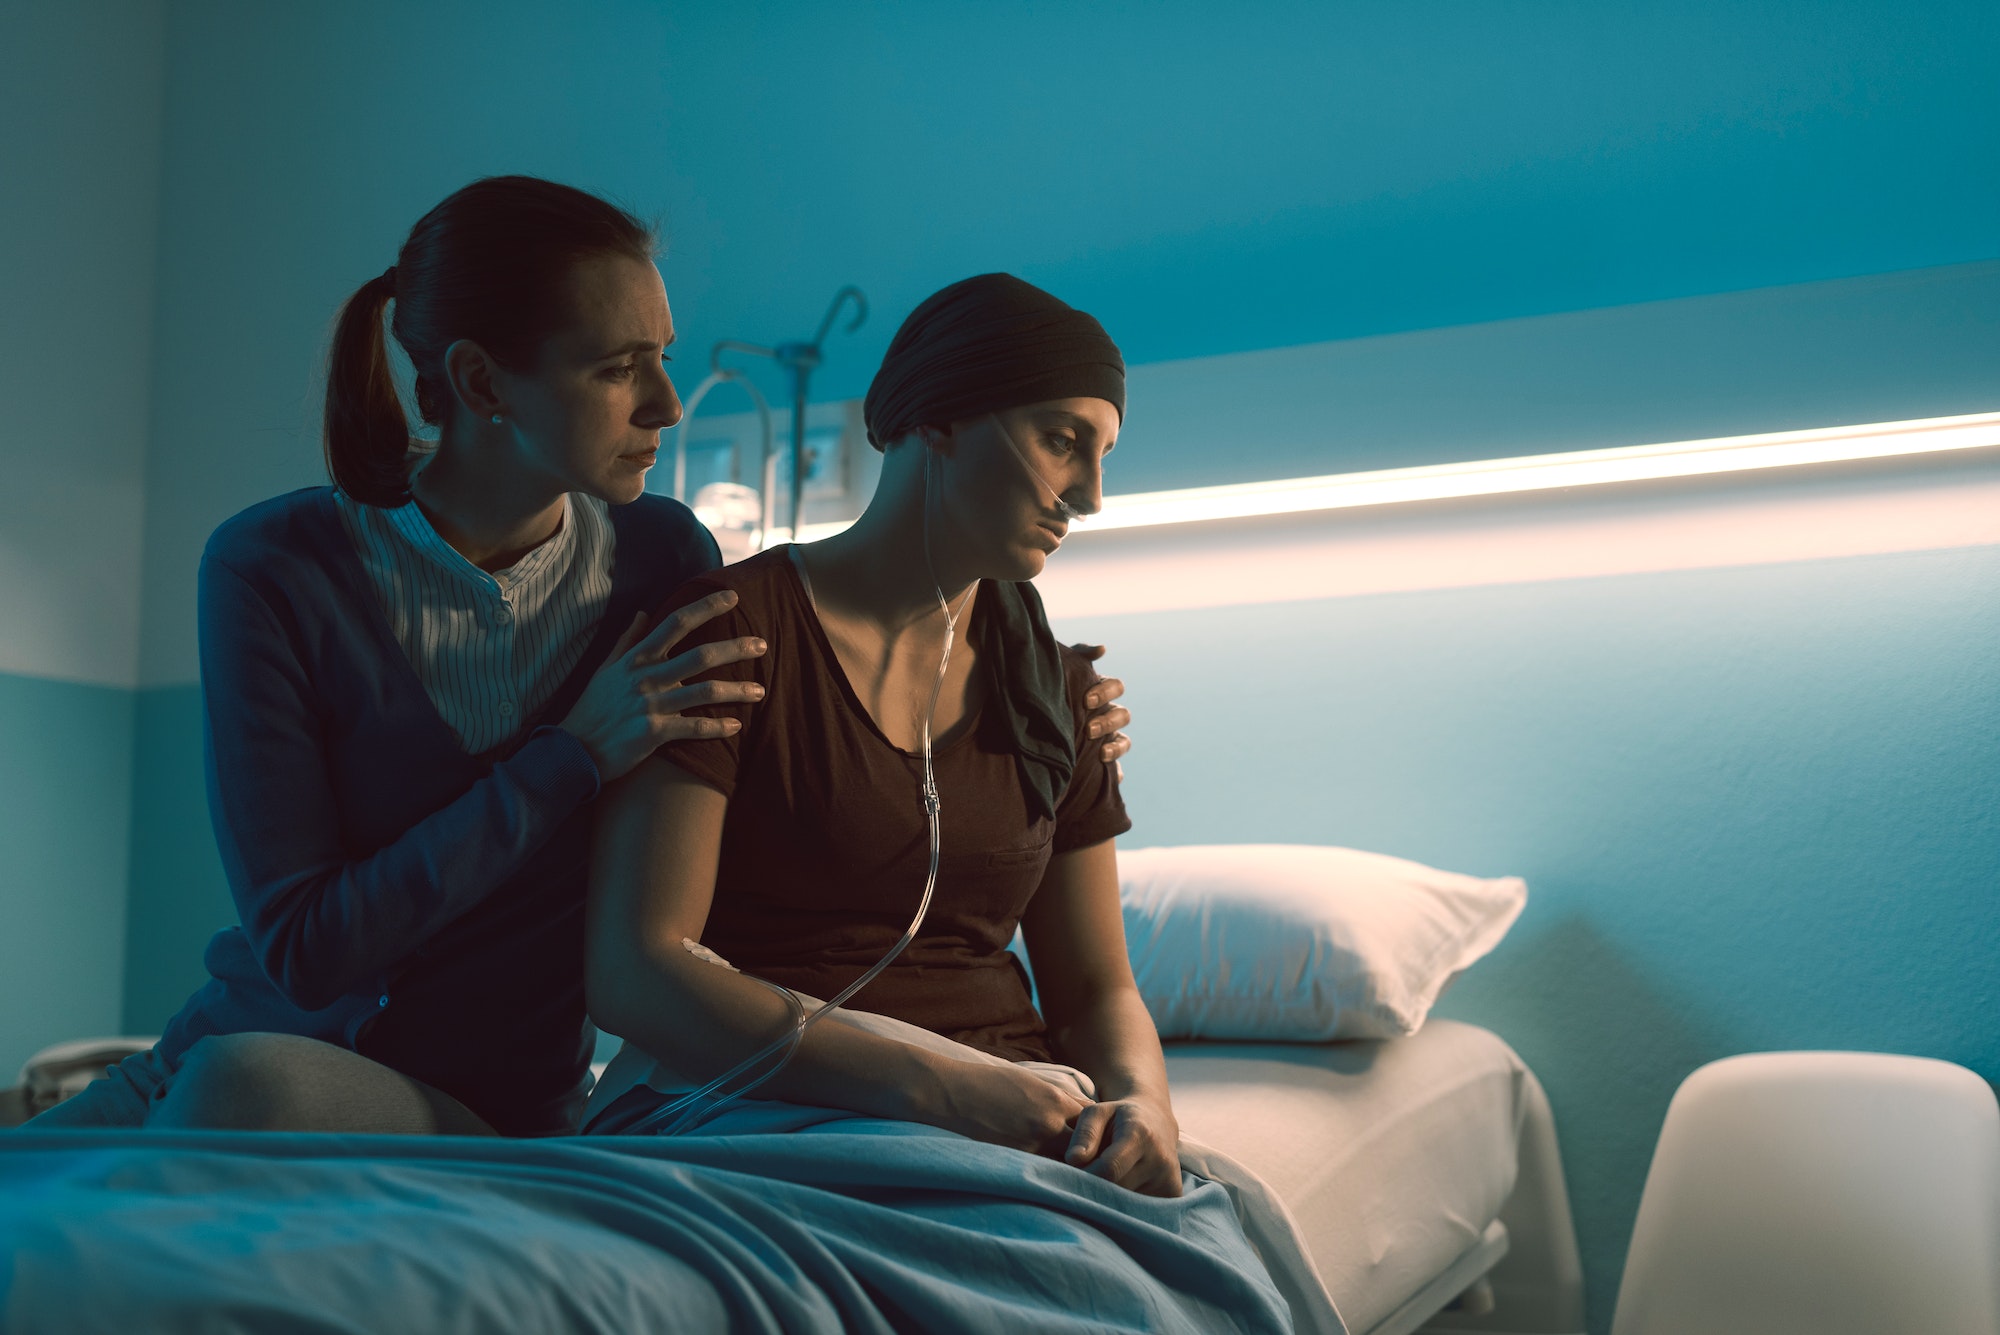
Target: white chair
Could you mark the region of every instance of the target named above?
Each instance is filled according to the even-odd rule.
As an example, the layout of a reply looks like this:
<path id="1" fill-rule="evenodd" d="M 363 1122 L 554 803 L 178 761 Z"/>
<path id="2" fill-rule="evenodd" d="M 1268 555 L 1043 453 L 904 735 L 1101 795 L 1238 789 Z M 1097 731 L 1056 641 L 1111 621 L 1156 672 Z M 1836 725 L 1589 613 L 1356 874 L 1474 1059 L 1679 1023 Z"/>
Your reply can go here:
<path id="1" fill-rule="evenodd" d="M 1735 1056 L 1698 1069 L 1681 1085 L 1670 1106 L 1643 1193 L 1614 1319 L 1614 1335 L 2000 1335 L 2000 1108 L 1989 1085 L 1964 1067 L 1937 1060 L 1867 1053 L 1797 1052 Z"/>

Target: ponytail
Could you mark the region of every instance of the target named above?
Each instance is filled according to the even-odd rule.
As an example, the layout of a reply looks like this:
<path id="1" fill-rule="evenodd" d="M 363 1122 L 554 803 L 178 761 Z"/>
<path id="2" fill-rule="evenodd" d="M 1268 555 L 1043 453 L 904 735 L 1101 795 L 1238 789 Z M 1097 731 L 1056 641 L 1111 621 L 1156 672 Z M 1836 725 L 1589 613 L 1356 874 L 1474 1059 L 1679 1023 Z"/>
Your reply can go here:
<path id="1" fill-rule="evenodd" d="M 394 293 L 394 268 L 360 288 L 343 306 L 335 331 L 328 370 L 323 443 L 328 469 L 336 486 L 354 500 L 383 508 L 396 508 L 408 502 L 409 427 L 391 373 L 383 327 L 384 310 Z"/>

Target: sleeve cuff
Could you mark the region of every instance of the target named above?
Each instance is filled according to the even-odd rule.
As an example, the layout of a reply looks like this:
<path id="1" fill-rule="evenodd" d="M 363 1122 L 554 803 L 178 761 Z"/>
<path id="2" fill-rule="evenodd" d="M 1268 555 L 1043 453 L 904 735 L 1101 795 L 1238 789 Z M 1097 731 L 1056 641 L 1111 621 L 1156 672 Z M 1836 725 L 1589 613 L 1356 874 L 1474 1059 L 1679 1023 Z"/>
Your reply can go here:
<path id="1" fill-rule="evenodd" d="M 1094 813 L 1071 826 L 1059 826 L 1053 841 L 1052 852 L 1058 854 L 1070 852 L 1115 838 L 1130 831 L 1134 826 L 1123 806 Z"/>
<path id="2" fill-rule="evenodd" d="M 601 789 L 601 775 L 586 747 L 574 734 L 563 728 L 551 725 L 536 728 L 512 760 L 525 766 L 531 776 L 528 782 L 554 800 L 567 799 L 575 805 L 581 805 L 595 798 Z"/>

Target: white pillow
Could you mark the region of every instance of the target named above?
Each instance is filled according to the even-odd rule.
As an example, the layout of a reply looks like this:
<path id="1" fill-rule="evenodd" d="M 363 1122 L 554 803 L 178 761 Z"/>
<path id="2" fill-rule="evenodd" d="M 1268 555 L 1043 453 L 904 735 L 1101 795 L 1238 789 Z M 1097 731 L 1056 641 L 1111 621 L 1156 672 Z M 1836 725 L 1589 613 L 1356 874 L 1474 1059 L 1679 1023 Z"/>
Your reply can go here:
<path id="1" fill-rule="evenodd" d="M 1306 1041 L 1392 1038 L 1416 1033 L 1450 979 L 1495 947 L 1524 908 L 1528 888 L 1520 878 L 1483 879 L 1439 870 L 1391 856 L 1335 847 L 1276 845 L 1219 845 L 1120 850 L 1118 857 L 1124 925 L 1133 973 L 1161 1037 Z"/>

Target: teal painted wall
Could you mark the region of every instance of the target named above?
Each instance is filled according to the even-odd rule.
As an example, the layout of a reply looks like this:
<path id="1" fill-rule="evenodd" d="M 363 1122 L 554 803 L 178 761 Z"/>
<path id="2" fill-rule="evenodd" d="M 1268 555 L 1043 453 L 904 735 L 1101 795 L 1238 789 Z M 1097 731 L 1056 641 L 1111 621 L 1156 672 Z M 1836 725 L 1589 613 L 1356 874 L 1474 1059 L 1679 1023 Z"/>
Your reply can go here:
<path id="1" fill-rule="evenodd" d="M 0 925 L 0 1085 L 10 1085 L 21 1063 L 35 1051 L 56 1041 L 119 1032 L 126 942 L 128 822 L 132 788 L 133 696 L 125 689 L 0 674 Z"/>
<path id="2" fill-rule="evenodd" d="M 129 687 L 137 670 L 145 447 L 148 427 L 165 25 L 159 0 L 105 0 L 81 6 L 0 1 L 0 253 L 0 633 L 0 672 Z"/>
<path id="3" fill-rule="evenodd" d="M 165 22 L 159 0 L 112 0 L 74 6 L 0 0 L 0 325 L 0 1085 L 11 1085 L 20 1061 L 49 1042 L 116 1031 L 120 1023 L 126 873 L 143 518 L 143 459 L 148 423 Z"/>
<path id="4" fill-rule="evenodd" d="M 130 851 L 130 907 L 128 912 L 122 1014 L 126 1032 L 154 1034 L 206 977 L 201 958 L 212 933 L 237 921 L 211 828 L 203 767 L 202 703 L 198 686 L 149 688 L 135 693 Z"/>
<path id="5" fill-rule="evenodd" d="M 1985 3 L 1648 3 L 1253 3 L 1219 17 L 1191 0 L 1078 7 L 1026 0 L 977 6 L 753 0 L 721 7 L 619 1 L 565 13 L 525 1 L 272 7 L 252 0 L 187 0 L 172 9 L 174 242 L 202 211 L 214 244 L 322 209 L 355 222 L 334 258 L 380 259 L 380 240 L 468 173 L 504 167 L 557 172 L 664 210 L 676 247 L 671 281 L 700 335 L 773 340 L 798 334 L 841 281 L 871 283 L 889 312 L 996 256 L 1086 293 L 1151 361 L 1963 261 L 2000 255 L 2000 94 L 1985 73 L 2000 19 Z M 890 330 L 878 323 L 828 375 L 834 398 L 859 391 Z M 378 183 L 372 200 L 348 193 L 362 179 Z M 274 172 L 295 190 L 260 189 Z"/>
<path id="6" fill-rule="evenodd" d="M 2000 260 L 1136 366 L 1128 374 L 1129 404 L 1120 448 L 1107 463 L 1107 490 L 1146 491 L 1731 436 L 2000 411 Z"/>
<path id="7" fill-rule="evenodd" d="M 1698 1064 L 1736 1052 L 1796 1048 L 1876 1049 L 1946 1058 L 2000 1080 L 2000 622 L 2000 549 L 1985 548 L 1123 617 L 1057 628 L 1108 642 L 1139 717 L 1125 791 L 1136 822 L 1128 843 L 1308 842 L 1374 849 L 1465 872 L 1526 877 L 1530 904 L 1505 943 L 1454 987 L 1439 1013 L 1491 1027 L 1519 1050 L 1546 1085 L 1555 1111 L 1586 1266 L 1592 1331 L 1606 1331 L 1650 1153 L 1673 1089 Z"/>
<path id="8" fill-rule="evenodd" d="M 816 389 L 827 400 L 861 394 L 900 316 L 941 283 L 997 266 L 1043 283 L 1102 317 L 1137 364 L 2000 257 L 2000 10 L 1984 0 L 1815 4 L 1780 0 L 1293 2 L 1070 5 L 1024 0 L 981 5 L 620 0 L 575 8 L 512 0 L 273 5 L 256 0 L 181 0 L 170 8 L 154 429 L 149 458 L 143 683 L 192 680 L 193 560 L 214 524 L 260 497 L 321 480 L 314 394 L 327 326 L 340 301 L 386 266 L 414 218 L 473 175 L 525 170 L 606 191 L 665 221 L 665 273 L 691 373 L 718 337 L 770 342 L 808 335 L 837 286 L 857 282 L 877 305 L 868 327 L 833 339 Z M 1243 477 L 1270 477 L 1255 434 L 1228 441 Z"/>

